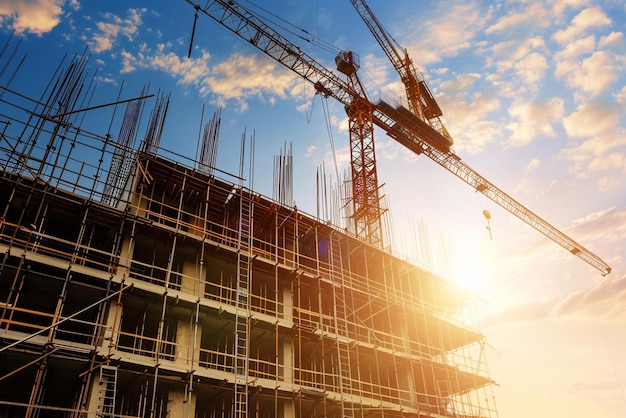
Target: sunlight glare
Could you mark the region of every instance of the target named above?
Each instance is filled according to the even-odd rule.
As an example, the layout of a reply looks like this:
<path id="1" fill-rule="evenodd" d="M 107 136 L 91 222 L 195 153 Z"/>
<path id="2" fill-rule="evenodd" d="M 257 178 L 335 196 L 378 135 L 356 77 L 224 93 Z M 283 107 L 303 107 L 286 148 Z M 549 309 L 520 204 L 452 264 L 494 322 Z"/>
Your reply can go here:
<path id="1" fill-rule="evenodd" d="M 485 260 L 478 252 L 477 248 L 465 245 L 462 249 L 457 248 L 455 260 L 455 267 L 452 277 L 455 283 L 465 289 L 475 291 L 482 292 L 486 283 L 487 268 Z"/>

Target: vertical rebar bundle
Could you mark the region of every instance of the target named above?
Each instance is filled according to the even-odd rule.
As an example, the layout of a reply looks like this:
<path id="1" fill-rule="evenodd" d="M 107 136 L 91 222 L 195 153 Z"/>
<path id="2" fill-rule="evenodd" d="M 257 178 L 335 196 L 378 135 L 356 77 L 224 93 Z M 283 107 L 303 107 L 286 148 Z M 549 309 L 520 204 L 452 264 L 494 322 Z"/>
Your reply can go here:
<path id="1" fill-rule="evenodd" d="M 46 102 L 38 101 L 32 111 L 30 121 L 26 123 L 18 141 L 22 145 L 17 157 L 21 162 L 22 166 L 18 171 L 25 169 L 44 181 L 51 181 L 55 175 L 55 170 L 62 165 L 66 167 L 59 159 L 70 159 L 70 152 L 63 155 L 62 148 L 70 135 L 74 132 L 76 128 L 70 119 L 76 118 L 75 107 L 79 102 L 84 102 L 89 95 L 88 90 L 85 86 L 87 78 L 86 67 L 91 57 L 86 54 L 72 57 L 66 69 L 62 69 L 62 62 L 57 69 L 55 76 L 51 79 L 47 89 L 48 93 Z"/>
<path id="2" fill-rule="evenodd" d="M 216 161 L 220 127 L 221 123 L 221 106 L 214 113 L 212 119 L 205 124 L 202 139 L 199 166 L 199 171 L 211 175 L 214 173 Z"/>
<path id="3" fill-rule="evenodd" d="M 169 104 L 170 93 L 165 96 L 160 92 L 159 92 L 154 109 L 151 112 L 146 135 L 143 144 L 143 151 L 156 154 L 159 147 L 163 128 Z"/>
<path id="4" fill-rule="evenodd" d="M 351 213 L 352 205 L 349 204 L 352 194 L 352 189 L 349 180 L 349 173 L 346 169 L 337 181 L 327 174 L 325 165 L 322 163 L 318 168 L 316 173 L 317 191 L 317 217 L 346 231 L 355 232 L 353 223 L 347 221 L 351 218 Z"/>
<path id="5" fill-rule="evenodd" d="M 286 206 L 294 206 L 293 195 L 293 164 L 292 143 L 290 143 L 288 148 L 286 141 L 283 147 L 281 147 L 280 154 L 274 157 L 273 190 L 273 199 Z"/>
<path id="6" fill-rule="evenodd" d="M 144 106 L 144 100 L 138 100 L 127 103 L 126 109 L 120 129 L 115 149 L 111 160 L 111 164 L 104 187 L 102 202 L 116 206 L 134 165 L 134 148 L 142 110 Z M 140 95 L 144 96 L 146 92 L 145 86 Z"/>
<path id="7" fill-rule="evenodd" d="M 20 38 L 17 44 L 13 47 L 11 52 L 6 61 L 0 70 L 0 79 L 1 79 L 12 63 L 15 57 L 22 42 L 23 38 Z M 8 80 L 5 85 L 8 89 L 12 82 L 25 60 L 26 56 L 24 55 Z M 1 60 L 11 45 L 11 41 L 13 37 L 13 34 L 11 34 L 0 52 L 0 60 Z M 0 89 L 0 98 L 1 100 L 6 91 L 5 89 Z"/>

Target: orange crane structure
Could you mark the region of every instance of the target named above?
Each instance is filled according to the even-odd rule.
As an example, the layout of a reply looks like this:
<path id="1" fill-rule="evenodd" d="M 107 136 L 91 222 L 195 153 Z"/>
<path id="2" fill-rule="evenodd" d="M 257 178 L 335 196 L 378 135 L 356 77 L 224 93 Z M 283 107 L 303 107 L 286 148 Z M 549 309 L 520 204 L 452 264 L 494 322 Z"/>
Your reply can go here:
<path id="1" fill-rule="evenodd" d="M 403 58 L 393 46 L 389 36 L 375 18 L 368 6 L 362 1 L 351 0 L 399 73 L 406 88 L 411 110 L 401 105 L 393 105 L 381 100 L 374 104 L 351 82 L 347 82 L 306 53 L 247 9 L 232 0 L 215 0 L 202 5 L 199 1 L 185 0 L 193 7 L 258 49 L 266 55 L 311 83 L 319 94 L 325 97 L 332 97 L 345 106 L 350 116 L 350 109 L 366 107 L 372 109 L 372 123 L 382 129 L 386 134 L 416 154 L 426 156 L 482 194 L 562 247 L 595 268 L 604 276 L 611 272 L 611 267 L 598 256 L 571 238 L 497 187 L 465 163 L 451 149 L 453 142 L 439 118 L 443 114 L 424 80 L 418 76 L 407 53 Z M 380 215 L 380 209 L 371 209 L 378 193 L 371 192 L 379 187 L 372 181 L 375 177 L 375 158 L 370 158 L 360 168 L 367 167 L 366 173 L 374 173 L 363 183 L 353 181 L 353 190 L 356 202 L 368 202 L 363 211 L 355 210 L 355 214 L 364 224 Z M 358 67 L 356 60 L 345 59 L 356 55 L 343 52 L 336 59 L 339 71 L 351 77 Z M 360 231 L 369 231 L 360 237 L 379 239 L 366 224 Z M 369 142 L 372 134 L 368 129 L 360 130 L 361 140 Z M 373 140 L 371 145 L 359 147 L 373 153 Z M 356 142 L 351 129 L 351 142 Z M 367 112 L 359 112 L 360 118 Z M 357 171 L 353 167 L 352 176 Z"/>
<path id="2" fill-rule="evenodd" d="M 424 79 L 423 74 L 416 69 L 406 49 L 402 55 L 397 49 L 401 49 L 385 29 L 364 0 L 350 0 L 352 4 L 363 20 L 385 53 L 400 77 L 405 88 L 409 109 L 417 116 L 428 123 L 442 135 L 453 141 L 440 118 L 443 114 L 441 109 Z"/>

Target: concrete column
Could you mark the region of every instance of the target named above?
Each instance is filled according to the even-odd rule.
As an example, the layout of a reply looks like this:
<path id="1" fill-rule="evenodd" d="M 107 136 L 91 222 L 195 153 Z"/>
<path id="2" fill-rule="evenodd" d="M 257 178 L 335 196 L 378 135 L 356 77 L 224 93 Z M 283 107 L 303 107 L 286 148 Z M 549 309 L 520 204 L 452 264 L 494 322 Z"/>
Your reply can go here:
<path id="1" fill-rule="evenodd" d="M 97 370 L 92 373 L 92 377 L 90 382 L 89 395 L 87 402 L 88 417 L 95 417 L 97 412 L 99 389 L 99 374 Z"/>
<path id="2" fill-rule="evenodd" d="M 203 277 L 199 277 L 200 270 L 199 265 L 195 260 L 184 259 L 182 270 L 181 289 L 182 291 L 188 293 L 192 293 L 197 296 L 200 289 L 199 295 L 202 296 L 204 291 L 204 284 L 206 273 L 206 264 L 204 267 L 202 273 Z"/>
<path id="3" fill-rule="evenodd" d="M 120 269 L 118 270 L 118 274 L 126 272 L 130 269 L 131 261 L 133 256 L 134 246 L 134 241 L 131 241 L 130 235 L 125 235 L 123 241 L 122 246 L 120 251 L 119 262 Z M 128 276 L 127 272 L 125 276 Z"/>
<path id="4" fill-rule="evenodd" d="M 135 188 L 134 192 L 131 198 L 131 202 L 130 203 L 131 207 L 129 212 L 132 214 L 137 215 L 141 217 L 146 217 L 148 202 L 147 197 L 143 195 L 143 187 L 141 186 Z"/>
<path id="5" fill-rule="evenodd" d="M 184 390 L 169 390 L 167 409 L 167 418 L 193 418 L 195 415 L 196 397 L 195 393 L 192 392 L 186 395 Z"/>
<path id="6" fill-rule="evenodd" d="M 108 308 L 106 312 L 106 317 L 103 339 L 98 344 L 100 348 L 108 354 L 112 354 L 116 349 L 118 341 L 123 309 L 123 305 L 118 305 L 118 300 L 116 296 L 108 302 Z"/>
<path id="7" fill-rule="evenodd" d="M 279 367 L 278 374 L 283 377 L 284 384 L 289 385 L 293 384 L 294 380 L 295 355 L 294 350 L 294 339 L 290 336 L 280 336 L 280 327 L 277 326 L 278 340 L 278 359 Z M 281 293 L 283 306 L 283 316 L 286 321 L 293 321 L 293 303 L 292 280 L 279 279 L 280 289 L 277 290 Z M 296 412 L 295 404 L 293 400 L 283 399 L 279 405 L 279 411 L 276 412 L 280 418 L 295 418 Z"/>
<path id="8" fill-rule="evenodd" d="M 295 400 L 289 400 L 285 399 L 280 401 L 279 408 L 282 408 L 281 409 L 278 413 L 279 418 L 295 418 L 296 416 Z"/>
<path id="9" fill-rule="evenodd" d="M 202 332 L 202 328 L 198 326 L 196 331 L 195 318 L 192 318 L 179 319 L 177 326 L 176 339 L 176 346 L 175 361 L 179 363 L 180 366 L 184 365 L 191 370 L 195 369 L 197 367 L 199 354 L 199 344 L 201 340 Z"/>
<path id="10" fill-rule="evenodd" d="M 281 337 L 279 341 L 279 366 L 282 370 L 282 376 L 286 384 L 290 384 L 293 383 L 294 360 L 295 360 L 294 351 L 294 345 L 292 337 Z"/>
<path id="11" fill-rule="evenodd" d="M 401 390 L 407 390 L 410 398 L 404 400 L 409 401 L 412 407 L 418 408 L 417 401 L 416 387 L 414 382 L 412 362 L 409 359 L 407 367 L 398 366 L 398 380 Z M 406 312 L 403 308 L 402 312 L 403 314 L 402 326 L 401 330 L 405 353 L 411 354 L 410 338 L 408 328 L 408 322 L 406 319 Z"/>
<path id="12" fill-rule="evenodd" d="M 417 397 L 415 383 L 413 377 L 413 372 L 410 361 L 408 363 L 409 367 L 398 367 L 397 374 L 399 386 L 400 390 L 408 394 L 408 398 L 403 392 L 402 396 L 402 403 L 408 402 L 411 407 L 417 408 Z"/>
<path id="13" fill-rule="evenodd" d="M 293 308 L 294 300 L 292 288 L 292 281 L 284 279 L 279 281 L 280 285 L 280 289 L 277 290 L 281 293 L 281 298 L 283 306 L 283 318 L 288 321 L 293 321 Z"/>

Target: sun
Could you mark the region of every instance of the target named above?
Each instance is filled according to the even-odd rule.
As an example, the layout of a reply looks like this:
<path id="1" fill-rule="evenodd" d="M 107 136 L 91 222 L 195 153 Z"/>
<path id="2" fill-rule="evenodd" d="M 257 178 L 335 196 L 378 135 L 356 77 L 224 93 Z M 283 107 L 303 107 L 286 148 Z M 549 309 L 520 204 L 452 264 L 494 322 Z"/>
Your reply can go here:
<path id="1" fill-rule="evenodd" d="M 486 279 L 488 271 L 486 259 L 480 254 L 479 249 L 474 245 L 465 244 L 455 250 L 455 255 L 454 266 L 451 279 L 458 285 L 465 289 L 479 292 L 483 291 L 486 284 Z"/>
<path id="2" fill-rule="evenodd" d="M 458 265 L 454 280 L 458 284 L 462 287 L 469 290 L 480 290 L 484 287 L 486 271 L 485 265 L 479 260 L 467 260 Z"/>

